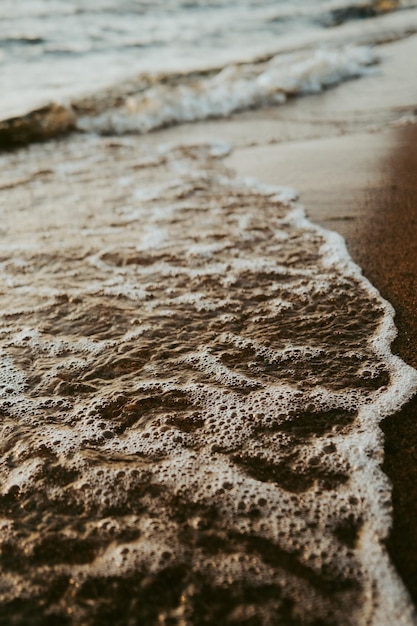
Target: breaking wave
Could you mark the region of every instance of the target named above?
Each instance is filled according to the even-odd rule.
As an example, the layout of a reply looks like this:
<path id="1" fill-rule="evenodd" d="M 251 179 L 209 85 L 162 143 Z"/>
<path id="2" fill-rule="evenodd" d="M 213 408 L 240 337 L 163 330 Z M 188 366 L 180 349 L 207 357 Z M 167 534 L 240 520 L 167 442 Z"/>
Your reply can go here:
<path id="1" fill-rule="evenodd" d="M 346 80 L 369 74 L 371 65 L 375 64 L 377 57 L 372 48 L 348 46 L 340 49 L 320 49 L 313 51 L 277 55 L 267 62 L 227 66 L 214 76 L 174 87 L 159 84 L 137 95 L 131 95 L 125 101 L 123 106 L 96 116 L 82 117 L 77 122 L 78 129 L 106 134 L 118 134 L 136 132 L 145 133 L 164 126 L 216 117 L 225 117 L 236 111 L 283 103 L 290 96 L 316 93 Z"/>

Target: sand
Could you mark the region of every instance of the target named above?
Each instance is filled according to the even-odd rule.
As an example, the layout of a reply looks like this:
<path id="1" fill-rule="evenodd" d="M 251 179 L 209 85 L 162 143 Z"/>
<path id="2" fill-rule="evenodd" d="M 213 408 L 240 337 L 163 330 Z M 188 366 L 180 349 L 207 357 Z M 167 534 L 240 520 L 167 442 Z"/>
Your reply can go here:
<path id="1" fill-rule="evenodd" d="M 296 183 L 297 170 L 301 172 L 302 187 L 298 185 L 308 213 L 312 220 L 340 233 L 345 237 L 351 256 L 361 267 L 365 275 L 395 308 L 398 336 L 392 347 L 393 351 L 413 367 L 417 367 L 417 125 L 408 125 L 381 130 L 375 134 L 363 133 L 308 142 L 298 142 L 289 146 L 287 160 L 283 155 L 282 147 L 276 151 L 276 161 L 272 158 L 273 152 L 269 147 L 264 150 L 258 149 L 254 161 L 263 177 L 273 183 L 274 171 L 284 170 L 286 184 Z M 385 456 L 384 469 L 393 483 L 394 524 L 388 544 L 389 553 L 416 604 L 417 596 L 417 399 L 413 399 L 400 413 L 389 418 L 382 425 L 385 435 Z M 246 173 L 244 161 L 239 153 L 230 159 L 234 166 Z"/>

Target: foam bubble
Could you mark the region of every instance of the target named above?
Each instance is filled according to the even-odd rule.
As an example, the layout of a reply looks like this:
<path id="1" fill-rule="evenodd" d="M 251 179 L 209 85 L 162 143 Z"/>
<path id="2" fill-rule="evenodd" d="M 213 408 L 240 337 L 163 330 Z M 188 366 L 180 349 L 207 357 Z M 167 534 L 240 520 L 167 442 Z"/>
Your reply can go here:
<path id="1" fill-rule="evenodd" d="M 26 384 L 26 378 L 23 372 L 14 366 L 12 359 L 3 351 L 0 354 L 0 396 L 7 397 L 11 395 L 16 396 L 20 396 L 24 391 Z"/>

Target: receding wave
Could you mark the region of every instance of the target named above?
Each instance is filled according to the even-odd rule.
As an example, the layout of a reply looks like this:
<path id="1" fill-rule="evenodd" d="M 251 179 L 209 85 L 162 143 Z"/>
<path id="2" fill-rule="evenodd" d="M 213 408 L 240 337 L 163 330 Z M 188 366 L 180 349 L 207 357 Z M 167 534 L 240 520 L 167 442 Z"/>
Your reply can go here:
<path id="1" fill-rule="evenodd" d="M 9 186 L 10 203 L 24 217 L 29 193 L 42 215 L 40 231 L 36 220 L 2 238 L 0 262 L 8 292 L 2 295 L 0 324 L 1 496 L 1 619 L 30 626 L 42 619 L 64 624 L 262 624 L 412 625 L 414 613 L 388 559 L 384 544 L 391 522 L 390 485 L 381 471 L 382 435 L 377 423 L 408 399 L 417 387 L 416 373 L 388 351 L 395 333 L 392 311 L 348 258 L 342 239 L 307 222 L 293 192 L 235 178 L 221 165 L 222 145 L 162 148 L 151 154 L 130 139 L 74 138 L 71 142 L 30 148 L 30 155 L 13 154 L 9 166 L 21 183 Z M 3 228 L 16 218 L 5 212 Z"/>
<path id="2" fill-rule="evenodd" d="M 18 8 L 12 0 L 3 0 L 0 28 L 1 91 L 0 124 L 0 149 L 8 149 L 73 131 L 78 117 L 78 128 L 104 133 L 146 132 L 166 125 L 227 115 L 235 111 L 278 103 L 290 96 L 320 90 L 347 79 L 363 75 L 375 58 L 371 51 L 347 49 L 346 44 L 373 45 L 408 36 L 417 29 L 416 0 L 378 0 L 360 3 L 297 0 L 291 3 L 279 0 L 195 2 L 171 1 L 168 8 L 160 2 L 137 2 L 133 0 L 85 0 L 82 8 L 70 6 L 63 0 L 55 0 L 52 7 L 48 0 L 20 0 Z M 254 62 L 260 58 L 269 59 L 268 63 Z M 271 57 L 298 50 L 302 52 Z"/>

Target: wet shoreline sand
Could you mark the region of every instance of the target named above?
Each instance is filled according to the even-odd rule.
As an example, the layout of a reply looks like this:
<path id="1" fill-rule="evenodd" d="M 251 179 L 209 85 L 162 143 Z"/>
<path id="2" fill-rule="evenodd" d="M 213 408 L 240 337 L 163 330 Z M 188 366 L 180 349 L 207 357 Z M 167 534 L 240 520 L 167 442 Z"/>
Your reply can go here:
<path id="1" fill-rule="evenodd" d="M 396 312 L 395 321 L 398 335 L 391 349 L 411 366 L 417 368 L 417 237 L 417 127 L 414 121 L 417 97 L 406 60 L 407 50 L 416 45 L 416 37 L 407 41 L 385 47 L 383 75 L 340 86 L 338 92 L 298 101 L 287 121 L 285 110 L 283 116 L 284 129 L 291 128 L 291 123 L 298 122 L 301 136 L 310 120 L 312 129 L 319 122 L 324 136 L 319 138 L 306 136 L 295 137 L 295 141 L 243 148 L 229 158 L 229 164 L 243 175 L 256 175 L 271 183 L 280 183 L 296 186 L 310 220 L 339 233 L 345 238 L 349 253 L 368 279 L 393 306 Z M 399 413 L 384 420 L 381 425 L 385 435 L 384 470 L 393 484 L 393 526 L 387 544 L 388 552 L 416 605 L 417 597 L 417 398 L 413 398 Z M 369 124 L 372 117 L 382 123 Z"/>
<path id="2" fill-rule="evenodd" d="M 311 219 L 343 235 L 352 258 L 362 269 L 364 274 L 396 311 L 395 319 L 398 335 L 391 349 L 412 367 L 417 368 L 417 317 L 416 313 L 417 297 L 417 241 L 416 237 L 417 219 L 417 126 L 407 126 L 396 130 L 390 141 L 392 148 L 385 157 L 380 159 L 375 155 L 375 166 L 379 171 L 379 184 L 372 183 L 352 196 L 350 205 L 348 198 L 343 198 L 343 216 L 323 216 L 323 212 L 312 204 L 308 206 Z M 385 436 L 384 461 L 383 468 L 393 484 L 393 527 L 387 543 L 387 547 L 391 558 L 409 591 L 414 603 L 417 603 L 417 406 L 416 396 L 397 414 L 385 419 L 381 425 Z"/>
<path id="3" fill-rule="evenodd" d="M 392 154 L 381 165 L 382 175 L 380 188 L 367 193 L 364 202 L 367 209 L 363 220 L 359 221 L 356 234 L 346 233 L 347 245 L 353 257 L 362 268 L 364 273 L 396 310 L 396 325 L 399 333 L 392 347 L 393 351 L 413 367 L 417 367 L 417 318 L 416 314 L 417 246 L 416 236 L 417 216 L 417 126 L 400 129 Z M 387 544 L 391 558 L 407 586 L 414 602 L 417 602 L 417 427 L 417 398 L 413 398 L 398 414 L 384 420 L 382 427 L 385 434 L 385 458 L 383 467 L 393 484 L 393 501 L 394 509 L 393 528 Z"/>
<path id="4" fill-rule="evenodd" d="M 352 207 L 344 206 L 345 217 L 351 219 L 324 219 L 319 210 L 309 210 L 311 218 L 320 222 L 324 226 L 336 230 L 344 236 L 351 256 L 360 266 L 368 279 L 393 306 L 396 312 L 395 321 L 398 331 L 398 335 L 391 349 L 412 367 L 417 368 L 417 318 L 416 314 L 417 248 L 416 232 L 417 222 L 417 126 L 408 126 L 397 130 L 393 141 L 392 152 L 380 161 L 380 184 L 364 189 L 359 213 L 353 199 Z M 393 526 L 387 545 L 391 558 L 407 587 L 414 602 L 417 603 L 417 416 L 417 398 L 415 397 L 397 414 L 385 419 L 381 425 L 385 435 L 384 463 L 383 469 L 393 483 Z"/>

